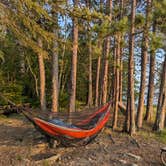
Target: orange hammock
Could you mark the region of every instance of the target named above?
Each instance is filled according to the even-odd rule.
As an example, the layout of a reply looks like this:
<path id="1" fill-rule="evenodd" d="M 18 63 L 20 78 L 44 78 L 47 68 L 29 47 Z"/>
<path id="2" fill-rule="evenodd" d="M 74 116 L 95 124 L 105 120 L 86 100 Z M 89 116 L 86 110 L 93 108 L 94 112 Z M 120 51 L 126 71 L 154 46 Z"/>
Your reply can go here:
<path id="1" fill-rule="evenodd" d="M 107 103 L 96 111 L 83 111 L 72 113 L 70 115 L 66 113 L 47 113 L 49 112 L 42 113 L 39 111 L 23 111 L 23 113 L 35 126 L 39 131 L 50 139 L 55 139 L 67 146 L 70 145 L 84 145 L 88 143 L 94 138 L 96 137 L 99 132 L 100 132 L 107 122 L 109 118 L 110 114 L 110 103 Z"/>

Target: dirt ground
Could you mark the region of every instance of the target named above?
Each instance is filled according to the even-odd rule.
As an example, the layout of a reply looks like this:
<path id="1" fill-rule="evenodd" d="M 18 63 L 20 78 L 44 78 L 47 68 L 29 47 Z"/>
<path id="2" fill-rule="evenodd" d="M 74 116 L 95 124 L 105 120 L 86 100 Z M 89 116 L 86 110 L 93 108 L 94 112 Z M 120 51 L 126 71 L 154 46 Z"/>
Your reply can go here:
<path id="1" fill-rule="evenodd" d="M 103 130 L 95 140 L 91 143 L 85 146 L 79 147 L 69 147 L 71 148 L 60 147 L 52 149 L 49 148 L 42 135 L 34 129 L 33 125 L 32 125 L 22 116 L 17 117 L 13 116 L 8 118 L 0 118 L 0 166 L 31 166 L 40 165 L 47 166 L 51 165 L 58 166 L 119 166 L 158 166 L 162 165 L 160 159 L 160 148 L 164 145 L 160 142 L 149 136 L 148 138 L 144 137 L 140 135 L 135 136 L 136 141 L 137 139 L 138 144 L 130 137 L 124 133 L 116 132 L 112 132 L 112 135 L 114 142 L 111 139 L 107 131 L 110 129 Z"/>

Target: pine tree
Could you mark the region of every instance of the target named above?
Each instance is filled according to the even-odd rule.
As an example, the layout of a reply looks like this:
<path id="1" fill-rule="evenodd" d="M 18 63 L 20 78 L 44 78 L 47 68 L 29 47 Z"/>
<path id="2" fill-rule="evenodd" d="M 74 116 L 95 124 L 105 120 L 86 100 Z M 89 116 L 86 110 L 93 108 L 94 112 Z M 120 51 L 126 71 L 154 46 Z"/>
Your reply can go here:
<path id="1" fill-rule="evenodd" d="M 88 78 L 89 76 L 88 81 L 89 79 L 88 84 L 88 103 L 87 103 L 89 107 L 92 107 L 93 103 L 93 98 L 92 93 L 93 95 L 92 90 L 92 37 L 90 24 L 88 21 L 87 25 L 88 23 L 87 27 L 88 31 L 87 35 L 88 33 L 88 46 L 89 62 L 89 71 Z M 88 0 L 86 3 L 87 6 L 90 11 L 91 2 Z"/>
<path id="2" fill-rule="evenodd" d="M 53 50 L 52 65 L 52 112 L 58 112 L 58 100 L 59 92 L 58 77 L 58 53 L 57 48 L 58 50 L 58 45 L 57 41 L 54 41 L 53 46 Z M 55 25 L 53 31 L 55 35 L 55 39 L 56 38 L 58 37 L 58 33 L 57 31 L 58 27 L 59 26 Z M 54 20 L 57 23 L 58 22 L 57 17 L 58 17 L 56 13 L 52 13 Z M 52 6 L 55 7 L 57 6 Z"/>
<path id="3" fill-rule="evenodd" d="M 155 70 L 155 54 L 156 50 L 153 48 L 151 48 L 150 55 L 150 64 L 149 79 L 148 89 L 147 104 L 146 111 L 145 120 L 149 122 L 151 120 L 153 111 L 153 107 L 154 93 L 154 86 Z M 154 20 L 153 27 L 153 35 L 155 35 L 156 31 L 156 23 Z"/>
<path id="4" fill-rule="evenodd" d="M 166 54 L 165 57 L 163 64 L 163 68 L 161 74 L 161 78 L 160 89 L 158 101 L 157 110 L 155 123 L 153 129 L 159 131 L 163 130 L 164 128 L 165 122 L 166 106 Z"/>
<path id="5" fill-rule="evenodd" d="M 97 59 L 97 63 L 96 76 L 95 92 L 95 106 L 98 106 L 99 104 L 99 96 L 100 98 L 99 94 L 100 95 L 99 91 L 100 91 L 99 87 L 100 79 L 101 65 L 102 48 L 102 42 L 100 38 L 99 38 L 97 43 L 99 50 L 100 53 L 99 54 Z M 103 0 L 100 0 L 100 12 L 103 13 Z M 100 26 L 101 22 L 101 20 L 99 24 Z"/>
<path id="6" fill-rule="evenodd" d="M 105 104 L 107 101 L 108 85 L 108 68 L 110 49 L 110 36 L 108 36 L 105 41 L 105 46 L 104 61 L 103 71 L 102 86 L 102 104 Z M 109 19 L 111 23 L 112 16 L 112 12 L 111 14 L 112 8 L 112 0 L 108 0 L 106 4 L 107 4 L 106 10 L 107 8 L 107 12 L 109 15 Z"/>
<path id="7" fill-rule="evenodd" d="M 128 131 L 130 134 L 131 135 L 135 133 L 135 107 L 134 90 L 134 42 L 135 24 L 135 20 L 136 4 L 136 0 L 134 0 L 132 1 L 131 14 L 131 23 L 130 27 L 129 42 L 129 51 L 128 68 L 128 86 L 127 103 L 126 119 L 125 122 L 125 131 Z"/>
<path id="8" fill-rule="evenodd" d="M 77 57 L 78 41 L 78 20 L 75 16 L 73 19 L 73 43 L 72 58 L 72 62 L 71 77 L 71 84 L 70 95 L 69 108 L 69 112 L 74 112 L 75 110 L 76 94 L 76 82 L 77 66 Z M 78 4 L 78 0 L 74 0 L 74 7 L 77 8 Z"/>
<path id="9" fill-rule="evenodd" d="M 46 111 L 46 101 L 45 86 L 46 83 L 45 78 L 45 70 L 44 63 L 43 54 L 41 53 L 39 53 L 38 56 L 39 69 L 40 77 L 40 99 L 41 109 L 42 111 Z M 42 41 L 39 36 L 38 41 L 39 47 L 43 48 L 42 47 Z"/>
<path id="10" fill-rule="evenodd" d="M 101 61 L 101 55 L 98 55 L 97 62 L 96 80 L 95 91 L 95 106 L 98 106 L 99 102 L 99 83 L 100 75 Z M 101 43 L 101 41 L 98 41 L 98 46 L 100 50 L 101 53 L 101 46 L 102 48 Z"/>
<path id="11" fill-rule="evenodd" d="M 149 18 L 151 6 L 151 0 L 147 0 L 146 15 L 146 20 L 144 30 L 142 41 L 142 45 L 141 62 L 141 82 L 139 96 L 139 100 L 137 114 L 137 127 L 140 128 L 142 127 L 143 120 L 144 104 L 145 96 L 144 96 L 146 85 L 146 67 L 147 63 L 148 49 L 148 40 L 149 36 L 148 34 L 149 28 L 149 24 L 150 18 Z"/>

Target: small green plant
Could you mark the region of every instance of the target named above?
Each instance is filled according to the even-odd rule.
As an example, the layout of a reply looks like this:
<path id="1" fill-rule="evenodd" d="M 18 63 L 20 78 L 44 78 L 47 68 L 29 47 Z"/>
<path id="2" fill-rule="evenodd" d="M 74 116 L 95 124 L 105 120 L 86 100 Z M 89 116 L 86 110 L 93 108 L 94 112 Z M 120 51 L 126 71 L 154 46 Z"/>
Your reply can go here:
<path id="1" fill-rule="evenodd" d="M 6 119 L 8 118 L 4 115 L 0 115 L 0 120 Z"/>
<path id="2" fill-rule="evenodd" d="M 44 166 L 49 166 L 49 162 L 46 160 L 44 160 L 42 164 Z"/>
<path id="3" fill-rule="evenodd" d="M 165 144 L 166 144 L 166 129 L 163 130 L 163 131 L 156 133 L 156 137 L 162 142 Z"/>
<path id="4" fill-rule="evenodd" d="M 22 160 L 22 156 L 18 154 L 17 156 L 16 154 L 16 159 L 20 161 Z"/>

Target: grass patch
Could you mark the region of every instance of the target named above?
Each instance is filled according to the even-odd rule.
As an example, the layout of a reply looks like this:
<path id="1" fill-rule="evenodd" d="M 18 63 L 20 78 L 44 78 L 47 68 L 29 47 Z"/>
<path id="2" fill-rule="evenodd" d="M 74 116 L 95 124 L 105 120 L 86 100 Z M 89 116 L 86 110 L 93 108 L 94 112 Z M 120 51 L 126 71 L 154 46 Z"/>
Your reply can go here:
<path id="1" fill-rule="evenodd" d="M 166 129 L 164 129 L 164 130 L 160 132 L 156 132 L 155 134 L 157 139 L 165 144 L 166 144 Z"/>
<path id="2" fill-rule="evenodd" d="M 16 154 L 16 160 L 22 161 L 20 160 L 22 160 L 22 156 L 18 154 L 17 156 Z"/>
<path id="3" fill-rule="evenodd" d="M 155 133 L 151 131 L 149 131 L 141 130 L 140 132 L 139 130 L 139 135 L 143 136 L 145 139 L 154 138 L 155 138 Z"/>
<path id="4" fill-rule="evenodd" d="M 7 119 L 7 117 L 5 115 L 1 114 L 0 115 L 0 120 Z"/>
<path id="5" fill-rule="evenodd" d="M 166 129 L 164 129 L 164 130 L 159 132 L 147 131 L 142 131 L 144 130 L 140 131 L 139 130 L 139 134 L 145 138 L 146 139 L 152 138 L 156 140 L 165 144 L 166 144 Z"/>
<path id="6" fill-rule="evenodd" d="M 22 115 L 17 113 L 14 113 L 10 115 L 9 118 L 17 119 L 19 119 L 17 120 L 22 119 L 23 116 Z"/>
<path id="7" fill-rule="evenodd" d="M 50 166 L 49 162 L 45 160 L 42 162 L 42 166 Z"/>
<path id="8" fill-rule="evenodd" d="M 12 114 L 8 116 L 2 115 L 4 114 L 0 114 L 0 120 L 5 121 L 9 121 L 7 120 L 14 119 L 20 120 L 24 117 L 20 114 L 12 113 L 14 114 Z"/>

